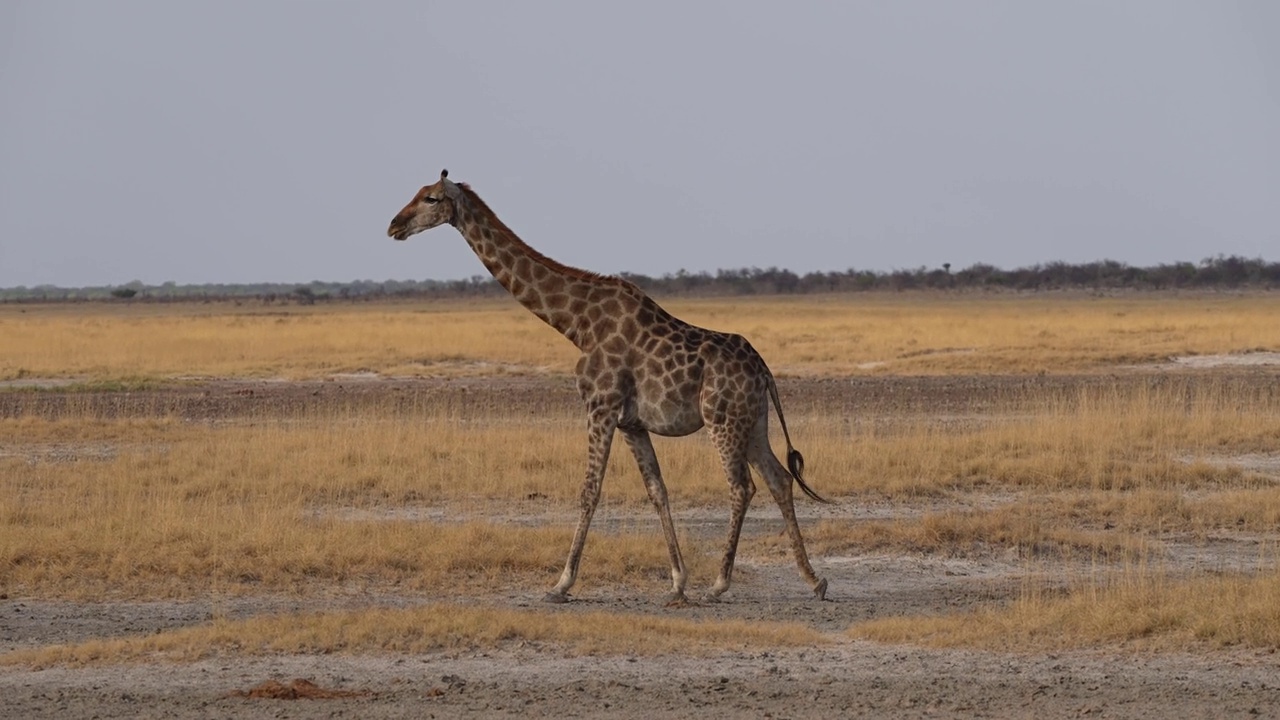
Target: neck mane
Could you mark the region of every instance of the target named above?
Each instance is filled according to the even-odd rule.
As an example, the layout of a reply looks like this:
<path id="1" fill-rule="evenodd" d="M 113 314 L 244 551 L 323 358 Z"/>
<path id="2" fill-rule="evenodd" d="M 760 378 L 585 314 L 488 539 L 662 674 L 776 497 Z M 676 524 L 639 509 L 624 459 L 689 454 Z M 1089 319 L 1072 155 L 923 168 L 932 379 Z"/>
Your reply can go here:
<path id="1" fill-rule="evenodd" d="M 610 295 L 621 294 L 644 297 L 637 287 L 624 279 L 568 266 L 546 256 L 524 242 L 509 228 L 466 183 L 458 183 L 463 199 L 457 204 L 454 224 L 478 257 L 498 282 L 532 313 L 563 334 L 582 350 L 594 335 L 583 322 L 579 302 L 600 302 L 600 292 Z"/>
<path id="2" fill-rule="evenodd" d="M 621 278 L 602 274 L 566 265 L 544 255 L 524 241 L 502 221 L 477 193 L 467 183 L 459 183 L 467 204 L 474 214 L 485 221 L 496 237 L 500 237 L 499 244 L 515 251 L 521 255 L 553 272 L 560 274 L 567 278 L 615 284 L 631 284 Z M 481 256 L 487 267 L 488 262 Z"/>

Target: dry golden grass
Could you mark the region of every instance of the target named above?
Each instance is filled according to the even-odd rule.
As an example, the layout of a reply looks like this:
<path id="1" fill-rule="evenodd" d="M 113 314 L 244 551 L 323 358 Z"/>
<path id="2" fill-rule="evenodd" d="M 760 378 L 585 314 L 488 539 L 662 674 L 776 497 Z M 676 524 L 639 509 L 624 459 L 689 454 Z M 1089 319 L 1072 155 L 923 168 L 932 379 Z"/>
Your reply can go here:
<path id="1" fill-rule="evenodd" d="M 401 584 L 420 590 L 518 577 L 521 582 L 548 582 L 562 561 L 574 518 L 585 444 L 577 415 L 527 417 L 501 414 L 462 420 L 451 411 L 424 407 L 396 411 L 335 405 L 237 424 L 195 425 L 174 419 L 19 418 L 0 421 L 0 548 L 0 586 L 42 596 L 97 597 L 110 594 L 192 596 L 210 587 L 289 589 L 317 581 Z M 809 477 L 822 492 L 849 502 L 876 495 L 906 502 L 973 491 L 1026 493 L 1026 497 L 975 511 L 930 513 L 893 523 L 826 522 L 808 530 L 814 552 L 831 553 L 871 548 L 954 552 L 977 543 L 1114 556 L 1129 556 L 1155 530 L 1268 529 L 1280 515 L 1280 496 L 1269 479 L 1228 463 L 1206 462 L 1211 455 L 1268 451 L 1280 443 L 1277 401 L 1224 384 L 1188 396 L 1186 388 L 1170 385 L 1123 393 L 1104 388 L 1046 402 L 1018 417 L 944 429 L 920 420 L 855 427 L 824 417 L 799 415 L 791 420 L 808 458 Z M 612 458 L 603 507 L 624 506 L 633 517 L 616 532 L 597 531 L 589 544 L 583 581 L 646 581 L 661 589 L 667 572 L 666 552 L 633 461 L 622 447 Z M 727 493 L 716 455 L 705 439 L 659 439 L 657 445 L 677 513 L 692 506 L 725 507 Z M 704 545 L 685 540 L 694 577 L 711 576 L 718 541 Z M 1082 525 L 1120 528 L 1103 534 L 1080 530 Z M 495 523 L 465 523 L 453 518 L 492 517 Z"/>
<path id="2" fill-rule="evenodd" d="M 571 369 L 575 348 L 514 302 L 489 301 L 484 303 L 396 304 L 331 307 L 290 307 L 176 304 L 160 306 L 48 306 L 0 307 L 0 344 L 8 349 L 0 359 L 0 380 L 27 377 L 72 377 L 93 381 L 222 376 L 310 378 L 345 372 L 376 371 L 424 374 L 496 373 L 508 365 L 524 373 L 536 368 Z"/>
<path id="3" fill-rule="evenodd" d="M 1271 294 L 1139 294 L 1119 296 L 903 293 L 771 298 L 677 299 L 664 303 L 674 314 L 692 323 L 746 335 L 779 375 L 840 375 L 879 372 L 938 374 L 1085 371 L 1116 365 L 1158 361 L 1173 355 L 1280 349 L 1280 323 L 1276 323 L 1277 299 Z M 570 372 L 577 350 L 511 299 L 448 301 L 304 307 L 220 304 L 120 304 L 0 306 L 0 380 L 28 377 L 73 377 L 93 381 L 218 376 L 310 378 L 355 371 L 416 375 Z"/>
<path id="4" fill-rule="evenodd" d="M 1160 571 L 1150 571 L 1137 564 L 1133 572 L 1119 580 L 1084 583 L 1064 597 L 1031 589 L 1010 606 L 940 617 L 897 617 L 863 622 L 850 627 L 849 636 L 885 642 L 922 644 L 938 647 L 973 647 L 1002 650 L 1051 650 L 1123 644 L 1148 649 L 1185 650 L 1196 647 L 1227 647 L 1280 648 L 1280 574 L 1270 570 L 1257 575 L 1215 575 L 1177 580 Z"/>
<path id="5" fill-rule="evenodd" d="M 1162 361 L 1173 355 L 1217 353 L 1280 348 L 1280 330 L 1274 321 L 1279 301 L 1270 294 L 1225 296 L 1213 294 L 1140 294 L 1097 298 L 1076 294 L 995 295 L 914 293 L 865 295 L 673 303 L 672 311 L 693 323 L 745 334 L 778 372 L 791 374 L 846 375 L 871 371 L 911 374 L 1007 373 L 1083 371 L 1115 365 Z"/>
<path id="6" fill-rule="evenodd" d="M 806 545 L 810 553 L 818 557 L 847 556 L 870 552 L 927 553 L 949 556 L 986 555 L 992 547 L 1013 548 L 1028 556 L 1047 555 L 1058 557 L 1118 560 L 1144 557 L 1153 548 L 1141 536 L 1123 532 L 1081 530 L 1068 519 L 1036 501 L 1008 505 L 985 511 L 958 511 L 932 512 L 893 521 L 869 521 L 825 520 L 805 531 Z M 743 552 L 758 555 L 767 554 L 779 558 L 789 557 L 790 547 L 784 535 L 754 537 L 743 543 Z"/>
<path id="7" fill-rule="evenodd" d="M 1103 386 L 1035 402 L 1008 417 L 980 418 L 948 428 L 927 417 L 906 419 L 895 423 L 851 423 L 849 418 L 802 418 L 794 422 L 813 476 L 820 487 L 840 493 L 876 492 L 891 495 L 934 495 L 972 489 L 1104 490 L 1181 489 L 1251 483 L 1257 476 L 1234 464 L 1207 462 L 1218 456 L 1273 451 L 1280 443 L 1280 428 L 1274 420 L 1280 409 L 1280 397 L 1268 389 L 1227 382 L 1193 386 L 1172 380 L 1131 389 Z"/>
<path id="8" fill-rule="evenodd" d="M 498 415 L 485 421 L 458 422 L 454 416 L 421 407 L 414 417 L 333 408 L 286 418 L 265 418 L 242 425 L 197 426 L 170 419 L 112 420 L 90 417 L 0 419 L 0 494 L 9 501 L 0 504 L 0 586 L 36 595 L 67 597 L 190 597 L 214 587 L 238 591 L 300 588 L 313 582 L 403 585 L 416 591 L 439 592 L 500 582 L 550 583 L 561 566 L 569 543 L 583 454 L 579 420 L 570 431 L 559 422 Z M 596 527 L 583 562 L 584 582 L 650 582 L 658 594 L 669 580 L 666 552 L 656 522 L 628 523 L 613 532 Z M 647 504 L 637 472 L 617 457 L 614 472 L 634 475 L 605 507 L 622 502 Z M 494 523 L 465 521 L 489 500 L 500 500 L 511 519 Z M 712 561 L 695 542 L 684 541 L 690 570 L 710 576 Z M 528 526 L 524 517 L 560 513 L 543 527 Z"/>
<path id="9" fill-rule="evenodd" d="M 828 638 L 798 623 L 695 620 L 598 612 L 566 614 L 548 611 L 522 611 L 447 604 L 434 604 L 406 609 L 371 609 L 352 612 L 267 616 L 235 621 L 219 620 L 209 625 L 149 635 L 15 651 L 0 655 L 0 665 L 48 666 L 57 664 L 80 665 L 137 661 L 172 660 L 192 661 L 220 654 L 423 652 L 440 649 L 487 648 L 517 645 L 523 642 L 549 644 L 585 654 L 633 655 L 688 654 L 718 650 L 810 646 L 831 642 Z"/>
<path id="10" fill-rule="evenodd" d="M 201 425 L 170 417 L 110 419 L 72 403 L 62 419 L 0 418 L 0 587 L 10 594 L 74 599 L 192 597 L 209 593 L 287 592 L 331 585 L 402 589 L 429 598 L 514 584 L 539 589 L 556 577 L 572 532 L 585 452 L 581 416 L 572 410 L 534 417 L 423 406 L 367 407 L 313 404 L 306 410 Z M 1175 377 L 1010 400 L 1000 413 L 942 418 L 885 410 L 873 417 L 846 417 L 828 410 L 789 413 L 788 421 L 817 490 L 848 503 L 875 499 L 909 508 L 899 520 L 805 522 L 814 557 L 870 551 L 952 553 L 1012 546 L 1035 558 L 1079 557 L 1138 569 L 1121 579 L 1082 579 L 1066 598 L 1030 586 L 1013 606 L 949 618 L 891 620 L 855 627 L 853 635 L 892 641 L 1029 648 L 1136 640 L 1163 647 L 1198 643 L 1276 646 L 1276 577 L 1178 578 L 1147 567 L 1163 535 L 1228 529 L 1271 534 L 1280 520 L 1277 480 L 1236 461 L 1246 454 L 1272 455 L 1280 445 L 1280 394 L 1259 382 L 1188 382 Z M 746 334 L 780 374 L 1027 372 L 1090 370 L 1183 354 L 1280 348 L 1273 298 L 1262 294 L 1127 297 L 891 295 L 671 302 L 668 307 L 691 322 Z M 0 378 L 73 376 L 99 383 L 199 375 L 312 377 L 357 370 L 412 374 L 568 371 L 574 348 L 511 301 L 291 309 L 215 306 L 0 307 Z M 255 652 L 410 649 L 531 639 L 579 648 L 637 647 L 636 652 L 664 652 L 608 616 L 576 636 L 559 625 L 558 615 L 431 607 L 415 610 L 251 620 L 127 641 L 109 641 L 4 658 L 4 662 L 36 663 L 201 655 L 239 647 Z M 668 588 L 667 553 L 633 460 L 615 444 L 602 513 L 626 518 L 592 527 L 579 587 L 602 582 Z M 725 484 L 716 454 L 706 439 L 654 439 L 676 511 L 713 507 L 727 515 Z M 682 540 L 695 588 L 713 576 L 721 537 Z M 747 530 L 740 557 L 762 556 L 787 564 L 786 541 Z M 517 628 L 491 638 L 485 626 Z M 687 630 L 663 626 L 677 640 Z"/>

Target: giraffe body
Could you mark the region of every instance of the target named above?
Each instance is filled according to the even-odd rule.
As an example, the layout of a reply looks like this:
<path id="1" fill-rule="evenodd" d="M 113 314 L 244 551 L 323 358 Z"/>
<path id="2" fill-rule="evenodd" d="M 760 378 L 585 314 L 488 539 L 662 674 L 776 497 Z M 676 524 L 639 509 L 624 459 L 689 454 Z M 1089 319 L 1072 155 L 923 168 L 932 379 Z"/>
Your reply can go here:
<path id="1" fill-rule="evenodd" d="M 393 220 L 387 234 L 399 240 L 445 223 L 455 226 L 491 273 L 519 302 L 574 343 L 582 353 L 574 372 L 588 415 L 588 463 L 581 495 L 581 513 L 563 573 L 545 600 L 563 603 L 575 582 L 587 534 L 599 497 L 614 434 L 621 434 L 638 464 L 649 496 L 658 513 L 670 554 L 672 585 L 670 604 L 684 604 L 687 579 L 663 479 L 649 435 L 685 436 L 707 426 L 721 459 L 731 491 L 732 508 L 723 561 L 707 599 L 715 599 L 729 588 L 742 523 L 755 489 L 748 466 L 761 475 L 784 516 L 799 571 L 821 600 L 828 584 L 814 573 L 807 557 L 793 507 L 792 482 L 796 481 L 807 495 L 824 502 L 801 478 L 803 460 L 787 438 L 789 470 L 775 457 L 768 439 L 769 404 L 772 399 L 785 435 L 786 427 L 773 376 L 760 356 L 743 336 L 699 328 L 673 317 L 631 282 L 565 266 L 540 254 L 518 238 L 467 185 L 449 181 L 445 170 L 437 183 L 423 188 Z"/>

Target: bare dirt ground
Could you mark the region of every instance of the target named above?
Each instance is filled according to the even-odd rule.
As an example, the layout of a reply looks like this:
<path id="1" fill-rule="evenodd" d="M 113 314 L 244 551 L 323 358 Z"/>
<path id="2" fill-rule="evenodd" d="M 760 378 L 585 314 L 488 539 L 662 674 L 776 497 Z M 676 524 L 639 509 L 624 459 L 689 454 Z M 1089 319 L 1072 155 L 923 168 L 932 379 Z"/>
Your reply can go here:
<path id="1" fill-rule="evenodd" d="M 817 571 L 831 581 L 828 602 L 815 602 L 787 559 L 740 556 L 735 586 L 722 602 L 675 610 L 662 607 L 663 580 L 623 587 L 593 583 L 585 570 L 573 602 L 555 612 L 605 611 L 714 619 L 783 620 L 804 623 L 831 637 L 832 643 L 814 648 L 663 656 L 583 656 L 537 644 L 419 654 L 227 656 L 192 663 L 158 662 L 83 668 L 0 669 L 0 717 L 583 717 L 662 718 L 707 717 L 1280 717 L 1280 660 L 1270 652 L 1223 650 L 1178 654 L 1115 649 L 1085 652 L 1004 653 L 889 646 L 845 639 L 842 633 L 852 622 L 871 617 L 952 611 L 1015 598 L 1029 576 L 1050 584 L 1091 572 L 1083 563 L 1024 558 L 1008 551 L 970 548 L 953 555 L 895 554 L 813 558 Z M 319 402 L 377 405 L 430 402 L 479 411 L 495 406 L 534 414 L 578 403 L 567 377 L 528 376 L 490 379 L 412 380 L 337 379 L 325 382 L 196 382 L 135 392 L 0 392 L 0 417 L 94 410 L 112 416 L 165 414 L 207 423 L 300 410 Z M 150 633 L 207 623 L 216 614 L 231 618 L 303 610 L 333 610 L 451 600 L 508 608 L 541 608 L 542 587 L 512 585 L 464 599 L 443 591 L 435 597 L 331 588 L 303 595 L 226 597 L 180 602 L 69 602 L 5 596 L 0 601 L 0 651 Z M 1161 383 L 1175 373 L 1183 379 L 1238 382 L 1274 389 L 1280 374 L 1270 367 L 1129 369 L 1104 376 L 783 379 L 780 389 L 789 414 L 818 408 L 862 419 L 918 413 L 946 422 L 1003 412 L 1022 399 L 1099 383 Z M 1264 538 L 1223 534 L 1210 538 L 1161 537 L 1164 566 L 1189 571 L 1257 568 Z M 823 517 L 888 518 L 993 501 L 985 497 L 798 507 L 804 524 Z M 727 512 L 677 507 L 677 524 L 691 533 L 720 537 Z M 756 502 L 743 537 L 777 533 L 782 526 L 771 503 Z M 595 528 L 650 519 L 603 507 Z M 538 522 L 573 523 L 573 508 L 561 508 L 539 515 Z M 106 448 L 42 448 L 41 453 L 112 452 Z M 520 512 L 515 507 L 493 508 L 495 514 Z"/>

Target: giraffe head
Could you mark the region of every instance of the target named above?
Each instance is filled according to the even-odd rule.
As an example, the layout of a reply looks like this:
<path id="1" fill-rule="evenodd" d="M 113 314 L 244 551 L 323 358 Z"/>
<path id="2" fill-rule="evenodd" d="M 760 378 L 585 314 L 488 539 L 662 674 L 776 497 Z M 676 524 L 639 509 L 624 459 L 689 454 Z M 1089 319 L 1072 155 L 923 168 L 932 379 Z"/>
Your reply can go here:
<path id="1" fill-rule="evenodd" d="M 397 240 L 404 240 L 413 235 L 446 223 L 455 223 L 457 216 L 456 204 L 461 200 L 461 192 L 458 186 L 448 179 L 448 171 L 442 169 L 440 179 L 437 183 L 423 187 L 403 209 L 393 218 L 388 229 L 388 235 Z"/>

